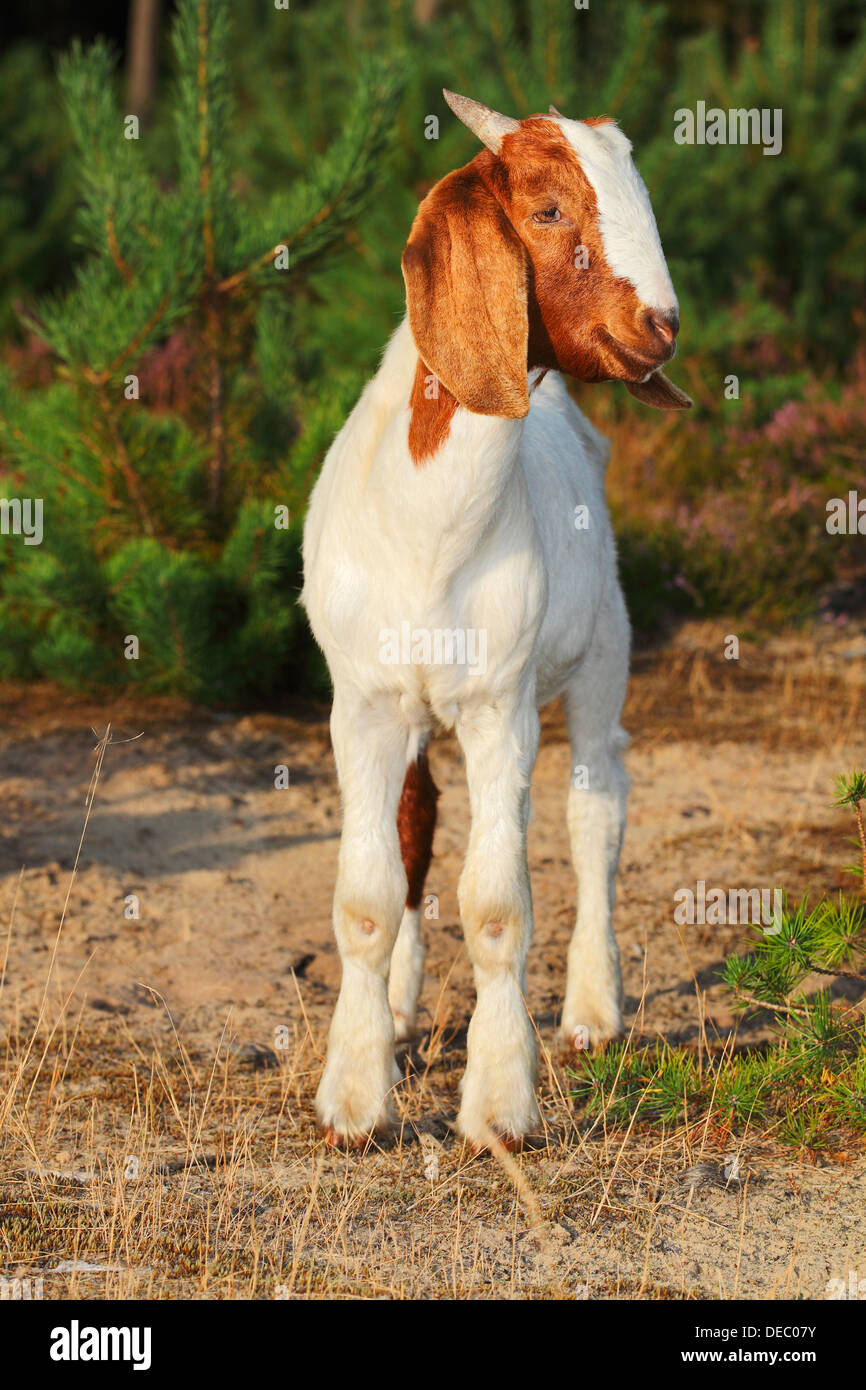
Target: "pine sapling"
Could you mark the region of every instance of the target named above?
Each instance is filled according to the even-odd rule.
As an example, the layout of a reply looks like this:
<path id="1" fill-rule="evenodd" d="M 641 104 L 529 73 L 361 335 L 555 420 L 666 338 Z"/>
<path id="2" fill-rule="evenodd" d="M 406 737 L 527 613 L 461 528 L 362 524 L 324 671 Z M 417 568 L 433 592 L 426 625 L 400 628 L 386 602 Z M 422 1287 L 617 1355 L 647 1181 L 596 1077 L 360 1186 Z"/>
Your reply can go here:
<path id="1" fill-rule="evenodd" d="M 837 796 L 834 804 L 841 807 L 850 806 L 854 813 L 858 834 L 861 862 L 851 870 L 858 873 L 863 880 L 864 892 L 866 892 L 866 827 L 861 804 L 866 796 L 866 772 L 855 768 L 850 774 L 838 776 L 835 780 Z"/>

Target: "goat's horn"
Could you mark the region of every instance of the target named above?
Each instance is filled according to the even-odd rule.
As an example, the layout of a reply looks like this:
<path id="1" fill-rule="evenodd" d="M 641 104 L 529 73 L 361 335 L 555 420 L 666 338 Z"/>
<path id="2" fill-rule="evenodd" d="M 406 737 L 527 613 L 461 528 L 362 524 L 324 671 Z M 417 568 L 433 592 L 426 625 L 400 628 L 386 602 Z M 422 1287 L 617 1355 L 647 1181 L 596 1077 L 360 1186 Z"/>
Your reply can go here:
<path id="1" fill-rule="evenodd" d="M 549 114 L 557 116 L 562 117 L 562 114 L 555 105 L 551 104 L 549 106 Z"/>
<path id="2" fill-rule="evenodd" d="M 461 122 L 465 125 L 495 154 L 499 153 L 503 136 L 519 129 L 519 121 L 497 112 L 483 104 L 443 88 L 443 94 L 448 105 Z"/>

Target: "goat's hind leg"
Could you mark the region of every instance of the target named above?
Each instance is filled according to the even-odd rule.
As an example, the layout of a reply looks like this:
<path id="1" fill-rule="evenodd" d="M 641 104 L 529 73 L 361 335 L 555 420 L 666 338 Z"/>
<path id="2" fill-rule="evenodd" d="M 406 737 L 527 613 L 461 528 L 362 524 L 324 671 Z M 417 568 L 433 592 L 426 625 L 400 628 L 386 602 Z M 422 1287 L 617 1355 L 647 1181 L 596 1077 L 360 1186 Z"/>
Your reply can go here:
<path id="1" fill-rule="evenodd" d="M 394 1027 L 387 995 L 387 974 L 407 889 L 397 829 L 397 809 L 405 764 L 407 734 L 396 700 L 384 697 L 368 700 L 336 690 L 331 721 L 332 737 L 343 801 L 343 824 L 333 915 L 334 927 L 343 969 L 341 987 L 330 1029 L 327 1060 L 316 1098 L 317 1116 L 331 1143 L 359 1143 L 373 1131 L 387 1129 L 393 1122 L 392 1090 L 399 1078 L 394 1056 Z"/>
<path id="2" fill-rule="evenodd" d="M 567 979 L 560 1034 L 563 1045 L 576 1049 L 595 1047 L 622 1034 L 622 992 L 619 951 L 612 923 L 618 865 L 624 831 L 629 780 L 620 755 L 628 740 L 619 722 L 628 673 L 628 630 L 624 612 L 616 624 L 597 640 L 563 695 L 572 755 L 567 814 L 573 861 L 578 881 L 577 921 L 568 951 Z"/>
<path id="3" fill-rule="evenodd" d="M 417 755 L 407 764 L 397 816 L 400 847 L 408 884 L 406 901 L 391 961 L 388 994 L 394 1020 L 395 1036 L 399 1042 L 409 1038 L 414 1033 L 418 1001 L 422 985 L 426 949 L 421 936 L 421 907 L 424 883 L 429 868 L 436 820 L 436 804 L 439 794 L 430 772 L 426 746 L 422 746 Z"/>

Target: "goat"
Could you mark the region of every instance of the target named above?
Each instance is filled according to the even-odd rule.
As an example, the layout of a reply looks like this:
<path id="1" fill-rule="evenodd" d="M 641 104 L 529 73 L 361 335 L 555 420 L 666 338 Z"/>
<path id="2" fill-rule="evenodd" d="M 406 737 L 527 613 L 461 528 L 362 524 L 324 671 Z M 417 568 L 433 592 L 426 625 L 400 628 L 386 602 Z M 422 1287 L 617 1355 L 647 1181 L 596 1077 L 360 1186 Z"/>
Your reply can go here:
<path id="1" fill-rule="evenodd" d="M 333 919 L 343 972 L 315 1107 L 329 1143 L 356 1144 L 394 1123 L 395 1040 L 411 1035 L 424 971 L 420 910 L 434 831 L 437 796 L 426 749 L 435 726 L 455 730 L 465 758 L 472 826 L 457 897 L 477 989 L 456 1129 L 477 1149 L 497 1139 L 514 1146 L 537 1125 L 535 1038 L 524 995 L 532 910 L 526 843 L 530 784 L 539 738 L 538 707 L 562 694 L 576 777 L 568 790 L 567 821 L 579 889 L 576 925 L 569 948 L 561 1036 L 566 1045 L 598 1047 L 622 1032 L 619 954 L 611 921 L 628 783 L 621 757 L 627 738 L 619 723 L 627 683 L 630 631 L 603 488 L 609 445 L 569 399 L 559 371 L 585 383 L 621 379 L 636 398 L 659 408 L 685 408 L 692 403 L 660 370 L 674 354 L 679 310 L 645 186 L 631 159 L 629 141 L 610 118 L 577 121 L 552 113 L 517 121 L 446 90 L 445 101 L 485 146 L 469 164 L 443 178 L 421 203 L 402 258 L 408 311 L 327 457 L 312 495 L 305 527 L 303 603 L 333 678 L 332 741 L 344 806 Z M 458 639 L 467 633 L 484 633 L 486 658 L 472 666 Z M 435 660 L 430 633 L 446 634 L 450 651 Z M 412 639 L 399 653 L 390 638 L 401 631 Z"/>

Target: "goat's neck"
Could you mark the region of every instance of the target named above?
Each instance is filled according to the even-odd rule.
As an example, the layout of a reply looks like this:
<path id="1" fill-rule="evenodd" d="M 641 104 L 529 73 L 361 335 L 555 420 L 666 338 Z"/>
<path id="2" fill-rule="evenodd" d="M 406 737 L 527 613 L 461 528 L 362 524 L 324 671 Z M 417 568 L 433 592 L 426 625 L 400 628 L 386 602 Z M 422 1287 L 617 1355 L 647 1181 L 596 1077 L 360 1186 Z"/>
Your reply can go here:
<path id="1" fill-rule="evenodd" d="M 524 421 L 474 414 L 459 406 L 452 412 L 443 439 L 431 456 L 417 462 L 412 459 L 407 442 L 411 398 L 419 359 L 405 319 L 389 344 L 375 382 L 377 394 L 388 412 L 387 437 L 400 441 L 400 447 L 379 449 L 371 481 L 391 516 L 413 529 L 422 528 L 427 536 L 453 537 L 465 545 L 473 536 L 480 538 L 492 525 L 510 496 L 525 493 L 525 480 L 518 460 Z M 543 373 L 531 371 L 530 382 L 532 386 Z"/>

